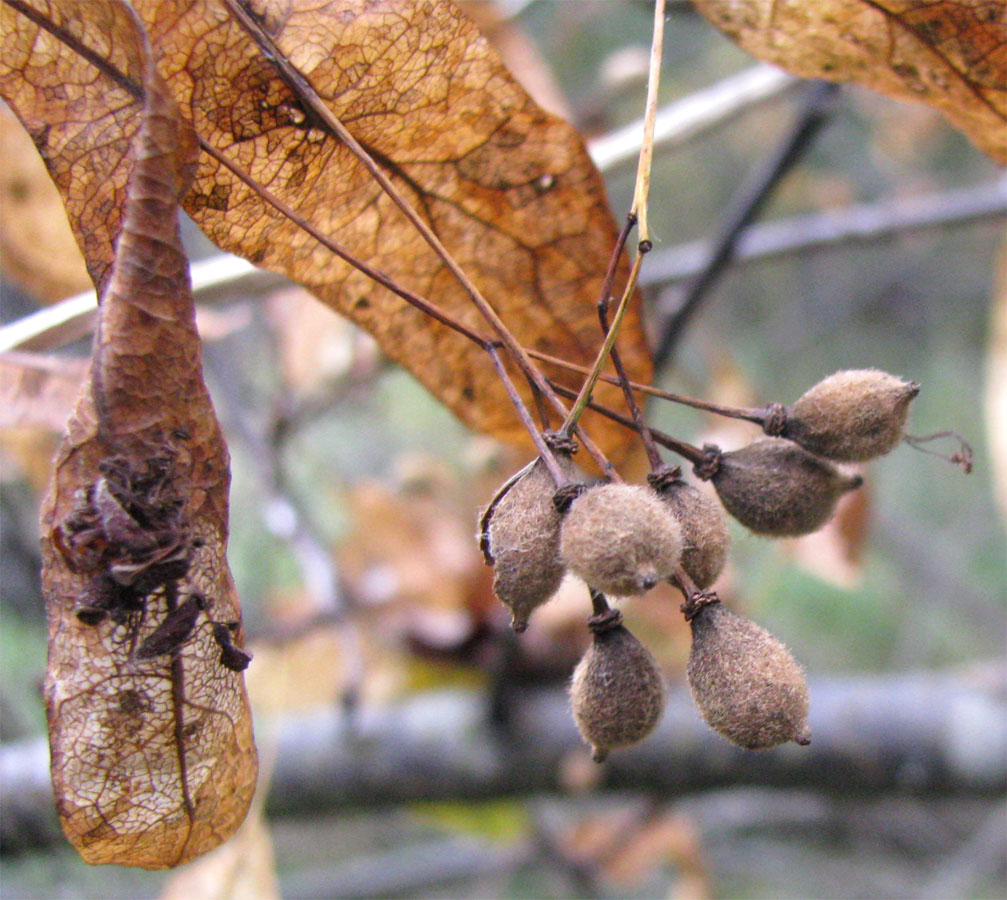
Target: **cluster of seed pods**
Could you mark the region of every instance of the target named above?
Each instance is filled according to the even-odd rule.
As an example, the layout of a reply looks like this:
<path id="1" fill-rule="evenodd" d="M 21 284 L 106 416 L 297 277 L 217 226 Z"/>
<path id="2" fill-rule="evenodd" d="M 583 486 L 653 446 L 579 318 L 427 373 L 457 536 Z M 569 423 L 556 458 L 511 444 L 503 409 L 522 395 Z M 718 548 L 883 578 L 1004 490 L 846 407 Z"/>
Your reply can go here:
<path id="1" fill-rule="evenodd" d="M 827 523 L 841 497 L 861 484 L 861 476 L 845 474 L 834 463 L 865 461 L 891 451 L 903 438 L 909 405 L 919 385 L 877 370 L 840 371 L 815 385 L 790 407 L 776 405 L 765 430 L 771 435 L 730 453 L 708 445 L 693 470 L 699 479 L 711 481 L 721 504 L 685 481 L 678 467 L 662 466 L 651 473 L 645 486 L 620 483 L 577 484 L 573 441 L 553 437 L 549 442 L 562 471 L 573 482 L 559 490 L 541 459 L 527 466 L 503 485 L 481 519 L 480 543 L 488 563 L 494 566 L 494 591 L 511 611 L 513 628 L 523 632 L 533 611 L 551 599 L 568 570 L 590 587 L 596 612 L 588 621 L 593 641 L 572 675 L 571 702 L 577 726 L 599 762 L 614 749 L 632 744 L 649 735 L 662 714 L 665 697 L 664 679 L 653 656 L 624 626 L 620 612 L 607 606 L 605 595 L 623 598 L 641 595 L 662 581 L 670 581 L 684 592 L 682 611 L 693 632 L 687 674 L 694 701 L 704 720 L 723 737 L 747 749 L 764 749 L 790 741 L 809 744 L 808 695 L 803 670 L 784 645 L 763 628 L 728 609 L 710 588 L 720 574 L 728 554 L 728 531 L 721 507 L 751 532 L 772 537 L 805 535 Z"/>

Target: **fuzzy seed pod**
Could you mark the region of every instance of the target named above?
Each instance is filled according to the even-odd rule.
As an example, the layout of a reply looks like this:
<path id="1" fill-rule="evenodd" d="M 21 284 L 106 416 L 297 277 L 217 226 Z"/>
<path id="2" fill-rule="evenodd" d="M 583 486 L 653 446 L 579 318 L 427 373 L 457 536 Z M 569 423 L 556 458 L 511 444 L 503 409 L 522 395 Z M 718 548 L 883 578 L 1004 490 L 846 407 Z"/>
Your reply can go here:
<path id="1" fill-rule="evenodd" d="M 745 527 L 756 533 L 777 537 L 809 534 L 824 525 L 831 516 L 840 497 L 847 491 L 860 486 L 863 478 L 844 474 L 831 464 L 790 441 L 778 438 L 765 438 L 735 451 L 722 454 L 712 480 L 725 509 Z"/>
<path id="2" fill-rule="evenodd" d="M 691 620 L 693 639 L 687 667 L 688 679 L 694 700 L 704 720 L 720 734 L 735 744 L 750 749 L 765 749 L 791 740 L 803 745 L 810 743 L 810 730 L 807 723 L 809 701 L 804 673 L 787 648 L 767 631 L 754 623 L 729 611 L 719 600 L 700 607 Z"/>
<path id="3" fill-rule="evenodd" d="M 840 371 L 826 378 L 807 391 L 787 411 L 783 435 L 811 451 L 825 457 L 839 461 L 863 461 L 888 453 L 902 440 L 910 403 L 919 393 L 919 385 L 876 369 Z"/>
<path id="4" fill-rule="evenodd" d="M 622 624 L 621 614 L 615 609 L 591 618 L 589 625 L 593 633 L 592 643 L 574 671 L 571 686 L 571 701 L 576 724 L 584 740 L 591 745 L 595 761 L 602 762 L 611 749 L 637 743 L 651 732 L 662 714 L 665 703 L 665 690 L 662 675 L 652 655 Z"/>
<path id="5" fill-rule="evenodd" d="M 561 557 L 569 568 L 591 586 L 609 595 L 626 596 L 642 594 L 672 574 L 680 559 L 681 547 L 681 529 L 668 508 L 650 488 L 619 483 L 595 485 L 574 500 L 562 522 L 560 548 Z"/>
<path id="6" fill-rule="evenodd" d="M 542 461 L 538 460 L 491 505 L 484 534 L 488 535 L 488 555 L 494 566 L 494 593 L 511 610 L 513 630 L 520 632 L 525 630 L 532 612 L 550 599 L 559 587 L 565 572 L 565 566 L 559 556 L 559 532 L 561 518 L 553 503 L 555 483 Z M 574 466 L 569 456 L 557 452 L 556 457 L 566 474 L 573 475 Z"/>
<path id="7" fill-rule="evenodd" d="M 662 484 L 658 493 L 680 525 L 682 536 L 681 566 L 699 589 L 707 589 L 716 579 L 724 567 L 729 547 L 729 538 L 726 521 L 718 504 L 701 491 L 683 480 L 677 478 Z"/>

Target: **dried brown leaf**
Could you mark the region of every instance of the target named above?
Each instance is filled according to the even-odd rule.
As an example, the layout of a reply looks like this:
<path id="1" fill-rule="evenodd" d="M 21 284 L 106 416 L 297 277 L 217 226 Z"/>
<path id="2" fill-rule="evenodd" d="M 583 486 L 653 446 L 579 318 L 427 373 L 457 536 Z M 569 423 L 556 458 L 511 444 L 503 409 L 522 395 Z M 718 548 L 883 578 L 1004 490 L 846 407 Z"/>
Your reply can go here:
<path id="1" fill-rule="evenodd" d="M 616 233 L 601 181 L 574 129 L 540 110 L 511 76 L 472 23 L 447 0 L 356 0 L 336 5 L 286 0 L 248 4 L 279 48 L 417 208 L 522 344 L 580 363 L 591 362 L 600 343 L 595 307 Z M 380 270 L 479 331 L 489 333 L 456 280 L 344 144 L 327 133 L 220 0 L 136 0 L 160 56 L 160 68 L 202 138 L 317 227 Z M 387 355 L 403 364 L 469 425 L 510 440 L 525 438 L 485 353 L 387 291 L 327 251 L 205 152 L 185 208 L 219 246 L 288 275 L 373 334 Z M 632 378 L 647 380 L 651 366 L 636 312 L 625 322 L 622 351 Z M 627 447 L 627 434 L 596 421 L 588 426 L 609 449 Z M 599 401 L 619 397 L 616 389 L 599 388 Z"/>
<path id="2" fill-rule="evenodd" d="M 1007 14 L 1002 0 L 956 0 L 952 2 L 928 2 L 917 0 L 695 0 L 699 11 L 738 44 L 758 58 L 778 65 L 798 75 L 840 81 L 854 81 L 895 97 L 928 103 L 940 110 L 980 148 L 1000 164 L 1007 164 Z"/>
<path id="3" fill-rule="evenodd" d="M 159 900 L 277 900 L 281 897 L 275 869 L 275 856 L 271 834 L 263 812 L 256 805 L 231 841 L 174 874 L 162 889 Z"/>
<path id="4" fill-rule="evenodd" d="M 535 44 L 518 24 L 512 10 L 504 9 L 501 4 L 492 0 L 460 0 L 458 7 L 472 20 L 498 53 L 509 70 L 542 109 L 561 118 L 568 119 L 572 117 L 572 111 L 551 69 Z"/>
<path id="5" fill-rule="evenodd" d="M 4 277 L 20 284 L 39 300 L 53 301 L 90 289 L 91 282 L 67 221 L 60 194 L 53 184 L 29 136 L 8 109 L 0 107 L 0 157 L 3 161 L 0 178 L 0 257 L 3 261 Z"/>
<path id="6" fill-rule="evenodd" d="M 232 834 L 246 814 L 255 785 L 256 765 L 249 706 L 241 674 L 222 665 L 223 646 L 216 639 L 212 621 L 223 623 L 230 643 L 241 646 L 240 608 L 226 562 L 229 458 L 201 376 L 201 358 L 187 263 L 179 238 L 177 204 L 193 168 L 195 140 L 157 77 L 140 26 L 123 3 L 97 0 L 77 8 L 83 20 L 62 23 L 67 33 L 91 32 L 98 21 L 110 28 L 101 35 L 130 71 L 144 70 L 147 104 L 134 149 L 112 162 L 130 177 L 125 209 L 100 217 L 100 222 L 123 222 L 112 269 L 107 248 L 85 241 L 89 269 L 105 281 L 91 370 L 56 457 L 54 475 L 42 511 L 43 586 L 49 620 L 49 659 L 44 688 L 49 726 L 53 788 L 64 831 L 86 861 L 158 868 L 176 865 L 216 846 Z M 80 145 L 81 159 L 62 158 L 82 167 L 98 166 L 84 181 L 102 182 L 102 154 Z M 79 233 L 94 210 L 75 215 L 71 206 L 71 221 Z M 36 52 L 60 50 L 37 33 Z M 31 57 L 24 61 L 26 73 L 44 71 Z M 53 115 L 64 116 L 67 105 L 58 105 Z"/>
<path id="7" fill-rule="evenodd" d="M 537 108 L 472 25 L 448 0 L 348 3 L 337 10 L 298 0 L 253 5 L 273 39 L 415 206 L 524 345 L 583 364 L 591 362 L 601 341 L 594 310 L 615 232 L 600 178 L 573 128 Z M 148 24 L 162 71 L 206 146 L 223 155 L 324 234 L 476 330 L 488 331 L 462 288 L 342 142 L 328 135 L 234 18 L 224 0 L 139 0 L 134 5 Z M 99 286 L 107 276 L 109 239 L 117 233 L 130 139 L 137 126 L 141 88 L 136 62 L 108 37 L 117 33 L 116 4 L 61 4 L 44 0 L 3 0 L 0 90 L 32 134 L 67 202 L 75 232 Z M 206 151 L 184 207 L 218 245 L 296 280 L 372 333 L 389 356 L 403 364 L 469 425 L 509 440 L 527 440 L 484 352 L 339 260 Z M 631 378 L 647 381 L 651 365 L 636 310 L 624 322 L 622 351 Z M 632 444 L 627 432 L 591 414 L 585 422 L 603 446 L 618 457 Z M 603 384 L 596 392 L 599 402 L 619 402 L 617 389 Z M 568 372 L 548 372 L 570 385 Z"/>

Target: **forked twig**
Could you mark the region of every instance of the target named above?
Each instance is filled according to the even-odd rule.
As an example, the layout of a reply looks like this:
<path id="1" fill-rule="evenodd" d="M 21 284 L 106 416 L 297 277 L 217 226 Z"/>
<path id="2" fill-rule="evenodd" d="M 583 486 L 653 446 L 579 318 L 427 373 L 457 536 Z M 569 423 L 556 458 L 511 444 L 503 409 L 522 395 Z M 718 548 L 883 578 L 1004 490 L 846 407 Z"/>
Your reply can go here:
<path id="1" fill-rule="evenodd" d="M 539 455 L 549 472 L 557 488 L 563 487 L 568 481 L 551 450 L 546 443 L 531 417 L 530 413 L 516 389 L 500 358 L 496 345 L 491 344 L 486 349 L 511 401 L 523 423 L 531 436 Z"/>

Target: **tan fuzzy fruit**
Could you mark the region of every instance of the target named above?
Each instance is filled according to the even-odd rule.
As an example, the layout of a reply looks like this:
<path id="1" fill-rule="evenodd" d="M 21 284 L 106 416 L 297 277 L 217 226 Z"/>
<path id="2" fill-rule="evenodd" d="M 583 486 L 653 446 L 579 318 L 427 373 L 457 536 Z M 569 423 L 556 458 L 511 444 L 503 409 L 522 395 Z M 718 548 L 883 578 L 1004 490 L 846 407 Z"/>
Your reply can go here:
<path id="1" fill-rule="evenodd" d="M 876 369 L 840 371 L 826 378 L 811 388 L 788 409 L 782 434 L 814 453 L 839 461 L 864 461 L 887 453 L 900 443 L 904 435 L 909 406 L 920 390 L 919 385 Z"/>
<path id="2" fill-rule="evenodd" d="M 551 598 L 558 588 L 565 573 L 565 566 L 559 555 L 559 534 L 561 518 L 552 501 L 556 487 L 542 460 L 538 460 L 508 488 L 504 485 L 503 492 L 489 510 L 489 520 L 485 527 L 489 555 L 494 567 L 494 593 L 512 612 L 512 627 L 519 632 L 525 630 L 532 612 Z M 557 453 L 556 458 L 568 476 L 572 476 L 575 470 L 569 455 Z"/>
<path id="3" fill-rule="evenodd" d="M 649 487 L 622 484 L 601 484 L 588 489 L 571 504 L 561 526 L 560 554 L 566 565 L 589 585 L 607 594 L 618 596 L 629 596 L 642 594 L 672 574 L 680 559 L 681 547 L 681 529 L 668 508 Z"/>
<path id="4" fill-rule="evenodd" d="M 745 527 L 756 533 L 772 536 L 797 536 L 811 533 L 825 524 L 831 516 L 839 499 L 846 492 L 861 485 L 862 477 L 845 475 L 830 463 L 790 441 L 779 438 L 766 438 L 720 456 L 718 467 L 711 480 L 726 510 Z"/>
<path id="5" fill-rule="evenodd" d="M 662 714 L 665 703 L 665 689 L 662 675 L 652 655 L 621 623 L 621 614 L 614 609 L 592 619 L 589 624 L 593 632 L 592 644 L 574 671 L 571 686 L 571 700 L 575 721 L 584 740 L 591 745 L 594 759 L 598 762 L 604 761 L 611 749 L 639 742 L 651 732 Z"/>
<path id="6" fill-rule="evenodd" d="M 700 607 L 691 620 L 693 638 L 687 669 L 688 679 L 694 700 L 704 720 L 720 734 L 735 744 L 750 749 L 766 749 L 788 741 L 804 745 L 811 742 L 807 720 L 809 703 L 804 673 L 787 648 L 767 631 L 754 623 L 733 613 L 717 601 Z"/>
<path id="7" fill-rule="evenodd" d="M 682 536 L 681 566 L 698 588 L 704 589 L 710 586 L 720 574 L 726 561 L 729 547 L 729 537 L 726 521 L 720 506 L 703 492 L 679 478 L 664 482 L 658 492 L 658 496 L 665 502 L 680 525 Z"/>

